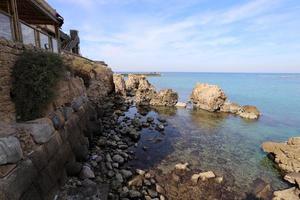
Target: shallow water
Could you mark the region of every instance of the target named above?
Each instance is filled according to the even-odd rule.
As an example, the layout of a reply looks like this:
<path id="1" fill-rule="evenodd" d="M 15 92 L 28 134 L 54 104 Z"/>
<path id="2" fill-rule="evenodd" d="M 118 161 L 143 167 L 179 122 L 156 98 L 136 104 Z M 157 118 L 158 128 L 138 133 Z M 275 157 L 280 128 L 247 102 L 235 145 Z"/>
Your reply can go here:
<path id="1" fill-rule="evenodd" d="M 232 182 L 234 190 L 238 192 L 251 192 L 254 179 L 260 178 L 270 183 L 274 189 L 283 189 L 287 186 L 272 163 L 261 150 L 260 146 L 263 141 L 284 141 L 290 137 L 300 135 L 300 74 L 225 74 L 193 73 L 165 73 L 160 77 L 150 77 L 150 82 L 160 89 L 165 88 L 172 88 L 179 93 L 180 101 L 187 101 L 190 94 L 196 82 L 202 82 L 216 84 L 222 87 L 230 100 L 238 103 L 255 105 L 264 113 L 258 121 L 247 121 L 233 115 L 210 113 L 205 111 L 189 109 L 157 110 L 160 115 L 166 116 L 169 124 L 164 134 L 145 129 L 136 151 L 138 160 L 131 164 L 144 168 L 156 168 L 167 172 L 178 162 L 189 162 L 192 168 L 198 168 L 204 170 L 212 170 Z M 148 115 L 157 116 L 156 112 L 151 111 Z M 143 145 L 148 147 L 147 151 L 142 150 Z M 154 140 L 160 136 L 163 140 Z M 135 112 L 134 109 L 128 112 Z"/>

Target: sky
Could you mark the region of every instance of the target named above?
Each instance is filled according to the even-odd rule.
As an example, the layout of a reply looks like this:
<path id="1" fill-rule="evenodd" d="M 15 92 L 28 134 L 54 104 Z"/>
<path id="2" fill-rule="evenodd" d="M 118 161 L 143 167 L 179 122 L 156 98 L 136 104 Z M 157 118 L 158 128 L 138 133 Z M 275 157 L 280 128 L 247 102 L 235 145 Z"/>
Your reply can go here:
<path id="1" fill-rule="evenodd" d="M 81 51 L 82 55 L 92 59 L 105 61 L 114 71 L 136 71 L 140 72 L 147 71 L 170 72 L 272 72 L 276 73 L 283 72 L 287 73 L 292 72 L 300 73 L 300 0 L 47 0 L 65 19 L 63 29 L 66 33 L 71 29 L 78 29 L 81 41 Z"/>

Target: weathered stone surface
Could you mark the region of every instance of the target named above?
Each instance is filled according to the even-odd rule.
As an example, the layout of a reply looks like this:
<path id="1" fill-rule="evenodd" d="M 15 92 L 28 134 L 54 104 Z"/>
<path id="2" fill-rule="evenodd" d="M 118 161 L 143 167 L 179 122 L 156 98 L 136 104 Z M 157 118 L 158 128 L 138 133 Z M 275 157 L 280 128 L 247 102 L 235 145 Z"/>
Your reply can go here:
<path id="1" fill-rule="evenodd" d="M 199 175 L 201 179 L 202 181 L 203 179 L 203 181 L 208 179 L 215 178 L 216 177 L 214 173 L 211 171 L 207 171 L 209 172 L 205 172 L 199 173 Z"/>
<path id="2" fill-rule="evenodd" d="M 279 168 L 286 172 L 295 172 L 299 173 L 300 171 L 300 144 L 297 144 L 298 138 L 291 138 L 289 143 L 266 142 L 262 144 L 262 148 L 265 152 L 273 154 L 275 156 L 275 160 L 274 161 L 278 164 Z M 293 143 L 297 143 L 294 146 Z"/>
<path id="3" fill-rule="evenodd" d="M 216 85 L 211 85 L 207 84 L 197 83 L 197 84 L 193 90 L 191 97 L 191 99 L 195 106 L 208 111 L 212 112 L 220 110 L 221 106 L 223 105 L 227 98 L 224 92 L 221 88 Z"/>
<path id="4" fill-rule="evenodd" d="M 51 121 L 49 118 L 42 118 L 32 121 L 28 122 L 24 124 L 20 124 L 19 126 L 20 128 L 25 130 L 31 134 L 34 139 L 35 142 L 39 144 L 42 144 L 48 142 L 50 139 L 55 130 Z"/>
<path id="5" fill-rule="evenodd" d="M 245 105 L 247 106 L 242 106 L 240 110 L 238 111 L 238 115 L 242 117 L 242 118 L 251 119 L 258 119 L 260 115 L 260 111 L 254 106 Z"/>
<path id="6" fill-rule="evenodd" d="M 179 163 L 175 165 L 175 169 L 180 170 L 185 170 L 183 171 L 188 170 L 188 165 L 190 164 L 186 163 L 182 164 L 183 163 Z"/>
<path id="7" fill-rule="evenodd" d="M 241 106 L 236 103 L 232 103 L 227 101 L 221 106 L 220 110 L 221 112 L 225 112 L 235 114 L 237 114 L 241 108 Z"/>
<path id="8" fill-rule="evenodd" d="M 156 94 L 155 88 L 149 82 L 149 81 L 144 78 L 139 80 L 139 84 L 138 88 L 136 92 L 135 99 L 135 101 L 137 105 L 146 106 L 150 105 L 150 101 L 153 99 Z"/>
<path id="9" fill-rule="evenodd" d="M 154 95 L 150 102 L 150 105 L 155 106 L 175 106 L 178 101 L 178 96 L 177 92 L 176 92 L 171 89 L 165 89 L 160 91 Z"/>
<path id="10" fill-rule="evenodd" d="M 133 92 L 137 90 L 139 88 L 140 80 L 145 80 L 145 76 L 132 74 L 130 74 L 129 73 L 128 78 L 125 83 L 126 85 L 126 90 L 129 92 Z"/>
<path id="11" fill-rule="evenodd" d="M 124 78 L 121 74 L 114 74 L 113 77 L 113 79 L 115 87 L 115 93 L 120 94 L 124 96 L 126 96 L 126 86 Z"/>
<path id="12" fill-rule="evenodd" d="M 94 173 L 91 169 L 90 167 L 85 165 L 86 166 L 83 166 L 79 176 L 80 176 L 81 179 L 87 179 L 85 178 L 91 179 L 95 178 L 95 174 Z"/>
<path id="13" fill-rule="evenodd" d="M 178 107 L 186 108 L 187 106 L 187 104 L 183 102 L 177 102 L 175 106 Z"/>
<path id="14" fill-rule="evenodd" d="M 19 140 L 15 137 L 11 136 L 3 138 L 0 138 L 0 165 L 2 165 L 10 163 L 15 163 L 22 159 L 23 155 L 23 154 Z"/>
<path id="15" fill-rule="evenodd" d="M 285 180 L 293 184 L 300 186 L 300 173 L 292 172 L 293 173 L 286 174 L 284 177 Z"/>
<path id="16" fill-rule="evenodd" d="M 300 190 L 294 187 L 284 190 L 274 192 L 274 195 L 273 200 L 299 200 L 300 198 Z"/>

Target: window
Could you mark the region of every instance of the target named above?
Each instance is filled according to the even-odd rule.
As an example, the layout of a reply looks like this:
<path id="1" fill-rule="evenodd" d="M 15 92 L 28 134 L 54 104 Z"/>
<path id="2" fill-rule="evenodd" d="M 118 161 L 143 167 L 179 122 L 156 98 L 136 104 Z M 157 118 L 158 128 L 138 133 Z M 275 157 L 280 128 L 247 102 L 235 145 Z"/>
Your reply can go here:
<path id="1" fill-rule="evenodd" d="M 11 20 L 9 16 L 5 15 L 0 12 L 0 37 L 3 37 L 9 40 L 12 40 L 12 33 L 11 24 Z"/>
<path id="2" fill-rule="evenodd" d="M 46 35 L 42 33 L 40 33 L 40 40 L 41 48 L 46 49 L 50 49 L 49 41 L 49 37 Z"/>
<path id="3" fill-rule="evenodd" d="M 35 41 L 35 34 L 34 29 L 22 23 L 21 22 L 21 27 L 23 42 L 25 44 L 30 44 L 34 45 L 36 44 Z"/>
<path id="4" fill-rule="evenodd" d="M 54 53 L 58 53 L 58 44 L 56 39 L 52 38 L 52 43 L 53 51 Z"/>

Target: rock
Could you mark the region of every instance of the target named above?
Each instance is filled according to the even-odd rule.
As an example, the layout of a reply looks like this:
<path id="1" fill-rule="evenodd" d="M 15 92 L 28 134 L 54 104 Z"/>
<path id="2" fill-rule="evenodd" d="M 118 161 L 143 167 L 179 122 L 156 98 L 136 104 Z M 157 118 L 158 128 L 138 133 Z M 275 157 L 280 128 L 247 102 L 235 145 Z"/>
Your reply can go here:
<path id="1" fill-rule="evenodd" d="M 115 87 L 115 93 L 120 94 L 124 96 L 126 96 L 126 85 L 124 79 L 124 77 L 120 74 L 114 74 L 113 76 L 113 80 Z"/>
<path id="2" fill-rule="evenodd" d="M 253 193 L 257 199 L 271 199 L 272 197 L 272 189 L 270 185 L 270 184 L 267 183 L 263 180 L 259 178 L 258 178 L 253 181 L 253 186 L 251 186 L 255 189 L 253 189 Z"/>
<path id="3" fill-rule="evenodd" d="M 175 169 L 179 170 L 183 170 L 184 171 L 188 170 L 188 165 L 190 164 L 186 163 L 182 164 L 183 163 L 180 163 L 175 165 Z"/>
<path id="4" fill-rule="evenodd" d="M 124 162 L 124 158 L 121 156 L 117 154 L 115 155 L 114 155 L 112 159 L 114 159 L 112 160 L 121 164 L 125 163 Z"/>
<path id="5" fill-rule="evenodd" d="M 215 178 L 215 174 L 211 171 L 209 171 L 207 172 L 199 173 L 199 175 L 202 181 L 204 181 L 208 179 Z"/>
<path id="6" fill-rule="evenodd" d="M 200 174 L 193 174 L 191 178 L 191 181 L 195 184 L 197 184 L 200 177 Z"/>
<path id="7" fill-rule="evenodd" d="M 89 166 L 84 165 L 82 168 L 82 169 L 79 176 L 81 179 L 91 179 L 95 178 L 95 174 L 94 173 Z"/>
<path id="8" fill-rule="evenodd" d="M 127 178 L 125 179 L 132 177 L 132 175 L 133 175 L 131 171 L 129 170 L 122 169 L 121 172 L 123 174 L 124 178 Z"/>
<path id="9" fill-rule="evenodd" d="M 299 173 L 294 172 L 290 173 L 284 176 L 284 179 L 289 182 L 296 185 L 300 186 L 300 173 Z"/>
<path id="10" fill-rule="evenodd" d="M 300 190 L 294 187 L 284 190 L 274 192 L 274 195 L 273 200 L 299 200 L 300 196 Z"/>
<path id="11" fill-rule="evenodd" d="M 81 163 L 73 161 L 74 162 L 69 162 L 67 163 L 65 169 L 66 167 L 66 172 L 68 176 L 78 176 L 80 173 L 82 169 L 83 165 Z"/>
<path id="12" fill-rule="evenodd" d="M 296 145 L 292 144 L 291 145 L 292 141 L 297 141 L 298 137 L 296 138 L 291 138 L 289 139 L 290 143 L 287 142 L 283 143 L 270 142 L 266 142 L 262 144 L 262 149 L 266 152 L 271 154 L 274 155 L 275 159 L 274 158 L 275 163 L 277 163 L 279 168 L 284 171 L 289 173 L 294 172 L 300 173 L 300 144 L 296 144 Z"/>
<path id="13" fill-rule="evenodd" d="M 135 190 L 130 190 L 129 193 L 130 198 L 138 198 L 142 196 L 140 192 Z"/>
<path id="14" fill-rule="evenodd" d="M 177 92 L 176 92 L 171 89 L 165 89 L 160 91 L 154 95 L 150 102 L 150 105 L 155 106 L 175 106 L 178 101 L 178 96 Z"/>
<path id="15" fill-rule="evenodd" d="M 227 98 L 223 90 L 219 87 L 215 85 L 213 85 L 197 83 L 197 84 L 193 90 L 191 97 L 191 99 L 195 107 L 198 107 L 205 110 L 212 112 L 220 110 L 220 109 L 226 100 Z"/>
<path id="16" fill-rule="evenodd" d="M 289 139 L 287 143 L 289 144 L 287 145 L 300 145 L 300 137 L 293 137 Z"/>
<path id="17" fill-rule="evenodd" d="M 160 131 L 164 131 L 165 128 L 163 124 L 158 124 L 156 127 L 157 130 Z"/>
<path id="18" fill-rule="evenodd" d="M 52 136 L 55 130 L 52 123 L 50 119 L 46 118 L 43 118 L 32 121 L 30 121 L 24 124 L 21 124 L 19 125 L 20 129 L 23 129 L 28 132 L 32 135 L 35 142 L 39 144 L 42 144 L 48 142 Z"/>
<path id="19" fill-rule="evenodd" d="M 145 79 L 141 79 L 139 83 L 138 90 L 136 91 L 135 100 L 136 104 L 140 106 L 148 106 L 150 105 L 150 101 L 153 99 L 156 94 L 155 88 Z"/>
<path id="20" fill-rule="evenodd" d="M 145 76 L 132 74 L 130 74 L 129 73 L 128 78 L 125 83 L 126 87 L 126 90 L 129 92 L 136 91 L 138 89 L 140 82 L 140 80 L 145 79 Z"/>
<path id="21" fill-rule="evenodd" d="M 145 171 L 140 169 L 136 169 L 136 172 L 140 175 L 144 176 L 146 172 Z"/>
<path id="22" fill-rule="evenodd" d="M 115 176 L 116 180 L 121 183 L 125 182 L 124 181 L 122 175 L 119 173 L 118 172 Z"/>
<path id="23" fill-rule="evenodd" d="M 19 141 L 16 137 L 10 136 L 8 137 L 0 138 L 0 165 L 3 165 L 11 163 L 16 163 L 23 158 L 23 154 L 21 146 Z"/>
<path id="24" fill-rule="evenodd" d="M 159 199 L 162 200 L 166 200 L 166 198 L 162 195 L 160 195 Z"/>
<path id="25" fill-rule="evenodd" d="M 237 114 L 241 117 L 243 118 L 250 119 L 258 119 L 260 115 L 260 113 L 258 109 L 254 106 L 253 106 L 245 105 L 247 106 L 242 106 L 240 110 L 239 110 Z"/>
<path id="26" fill-rule="evenodd" d="M 177 102 L 175 106 L 178 107 L 186 108 L 187 106 L 187 104 L 182 102 Z"/>
<path id="27" fill-rule="evenodd" d="M 148 123 L 152 123 L 154 120 L 154 118 L 152 117 L 147 117 L 147 121 Z"/>
<path id="28" fill-rule="evenodd" d="M 131 129 L 129 133 L 129 137 L 134 141 L 138 141 L 140 137 L 140 133 L 135 130 L 136 129 Z"/>
<path id="29" fill-rule="evenodd" d="M 147 191 L 149 195 L 153 198 L 154 198 L 158 196 L 158 193 L 155 191 L 151 189 L 148 189 Z"/>
<path id="30" fill-rule="evenodd" d="M 138 175 L 136 176 L 128 182 L 128 186 L 131 186 L 129 187 L 134 186 L 138 187 L 142 186 L 143 182 L 143 176 L 142 175 Z"/>
<path id="31" fill-rule="evenodd" d="M 158 184 L 156 184 L 156 191 L 161 194 L 165 194 L 166 193 L 164 188 Z"/>
<path id="32" fill-rule="evenodd" d="M 224 178 L 222 177 L 218 177 L 214 180 L 218 183 L 222 183 Z"/>
<path id="33" fill-rule="evenodd" d="M 236 114 L 240 111 L 241 107 L 241 106 L 236 103 L 232 103 L 227 101 L 221 106 L 220 111 L 223 112 L 229 113 Z"/>

